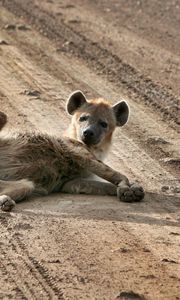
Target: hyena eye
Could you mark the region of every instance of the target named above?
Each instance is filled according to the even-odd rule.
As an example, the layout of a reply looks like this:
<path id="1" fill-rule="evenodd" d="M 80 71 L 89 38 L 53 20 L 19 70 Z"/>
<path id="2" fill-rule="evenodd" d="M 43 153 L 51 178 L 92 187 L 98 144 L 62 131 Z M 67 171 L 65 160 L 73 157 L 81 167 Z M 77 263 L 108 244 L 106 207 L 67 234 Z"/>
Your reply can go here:
<path id="1" fill-rule="evenodd" d="M 100 124 L 103 128 L 107 128 L 108 126 L 107 122 L 103 121 L 101 121 Z"/>
<path id="2" fill-rule="evenodd" d="M 83 115 L 85 116 L 81 116 L 79 119 L 80 122 L 86 121 L 89 117 L 90 116 Z"/>

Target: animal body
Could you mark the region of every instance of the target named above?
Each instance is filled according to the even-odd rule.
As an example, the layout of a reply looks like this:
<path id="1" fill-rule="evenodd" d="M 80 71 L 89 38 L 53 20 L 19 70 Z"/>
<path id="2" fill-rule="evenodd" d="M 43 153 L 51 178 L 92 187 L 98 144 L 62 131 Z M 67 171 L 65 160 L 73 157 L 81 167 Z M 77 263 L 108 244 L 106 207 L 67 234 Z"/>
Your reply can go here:
<path id="1" fill-rule="evenodd" d="M 53 192 L 78 193 L 90 194 L 113 195 L 117 195 L 120 200 L 129 202 L 142 200 L 144 196 L 143 188 L 137 184 L 130 184 L 128 178 L 120 173 L 114 170 L 102 162 L 108 151 L 111 144 L 112 136 L 116 126 L 122 126 L 128 121 L 129 109 L 126 101 L 120 101 L 112 107 L 109 103 L 102 99 L 87 100 L 82 91 L 76 91 L 69 96 L 67 103 L 67 112 L 72 116 L 71 123 L 65 135 L 61 138 L 39 133 L 23 133 L 5 134 L 1 133 L 0 138 L 0 205 L 2 210 L 7 211 L 11 210 L 14 206 L 16 202 L 19 202 L 33 194 L 46 195 Z M 5 114 L 0 113 L 0 130 L 5 124 L 7 119 Z M 102 182 L 93 179 L 92 173 L 110 182 Z"/>

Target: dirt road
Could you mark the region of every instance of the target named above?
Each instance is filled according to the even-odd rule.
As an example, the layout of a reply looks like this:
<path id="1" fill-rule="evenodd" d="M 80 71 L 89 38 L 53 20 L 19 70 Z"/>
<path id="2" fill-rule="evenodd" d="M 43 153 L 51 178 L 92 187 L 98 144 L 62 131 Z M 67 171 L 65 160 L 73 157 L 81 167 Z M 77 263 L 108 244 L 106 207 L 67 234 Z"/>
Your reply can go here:
<path id="1" fill-rule="evenodd" d="M 116 131 L 113 146 L 107 161 L 110 165 L 142 183 L 147 193 L 144 202 L 134 204 L 122 203 L 112 197 L 76 196 L 60 194 L 31 200 L 18 205 L 12 213 L 0 213 L 0 299 L 84 299 L 115 299 L 132 299 L 131 294 L 125 298 L 118 296 L 121 292 L 131 290 L 140 295 L 133 299 L 171 300 L 180 299 L 180 193 L 179 159 L 180 141 L 178 132 L 180 99 L 180 37 L 179 33 L 180 21 L 180 1 L 157 0 L 147 1 L 117 0 L 111 1 L 103 0 L 99 1 L 81 0 L 72 1 L 44 0 L 0 0 L 0 109 L 9 115 L 8 130 L 13 128 L 36 130 L 59 135 L 68 127 L 69 118 L 65 112 L 65 102 L 69 93 L 80 88 L 89 98 L 101 95 L 113 103 L 122 98 L 127 100 L 131 109 L 131 115 L 128 125 Z"/>

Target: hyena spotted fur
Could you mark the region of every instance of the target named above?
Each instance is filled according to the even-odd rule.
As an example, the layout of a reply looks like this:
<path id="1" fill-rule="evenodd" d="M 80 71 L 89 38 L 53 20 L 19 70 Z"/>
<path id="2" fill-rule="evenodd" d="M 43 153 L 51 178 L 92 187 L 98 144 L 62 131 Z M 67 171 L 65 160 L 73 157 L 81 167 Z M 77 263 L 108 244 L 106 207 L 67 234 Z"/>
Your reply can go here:
<path id="1" fill-rule="evenodd" d="M 107 195 L 116 195 L 122 201 L 130 202 L 143 200 L 144 194 L 143 188 L 137 184 L 130 184 L 128 178 L 120 173 L 114 170 L 102 162 L 108 151 L 111 144 L 112 136 L 116 126 L 122 126 L 128 121 L 129 109 L 126 101 L 121 101 L 113 106 L 103 99 L 99 99 L 87 100 L 82 91 L 76 91 L 69 96 L 67 103 L 67 111 L 72 117 L 71 123 L 65 135 L 61 138 L 43 134 L 29 132 L 9 134 L 1 132 L 0 139 L 0 205 L 2 210 L 6 211 L 10 211 L 16 203 L 21 201 L 31 195 L 35 194 L 46 195 L 53 192 L 76 193 Z M 7 120 L 5 113 L 0 113 L 0 129 L 6 124 Z M 92 176 L 94 174 L 104 179 L 108 182 L 94 180 Z"/>

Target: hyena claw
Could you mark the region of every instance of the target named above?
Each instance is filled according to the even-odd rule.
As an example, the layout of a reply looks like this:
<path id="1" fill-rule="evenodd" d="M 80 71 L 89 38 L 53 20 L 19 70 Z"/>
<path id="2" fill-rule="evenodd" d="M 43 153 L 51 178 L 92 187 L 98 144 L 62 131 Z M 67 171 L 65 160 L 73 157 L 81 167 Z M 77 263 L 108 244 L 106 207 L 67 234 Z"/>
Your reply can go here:
<path id="1" fill-rule="evenodd" d="M 137 202 L 141 201 L 144 197 L 145 194 L 143 189 L 139 184 L 135 183 L 134 183 L 129 186 L 128 187 L 125 183 L 121 182 L 118 186 L 117 191 L 117 195 L 120 200 L 124 202 Z"/>
<path id="2" fill-rule="evenodd" d="M 10 197 L 6 195 L 2 195 L 1 197 L 0 195 L 0 206 L 2 211 L 4 211 L 8 212 L 12 210 L 15 205 L 15 201 L 10 198 Z"/>

